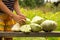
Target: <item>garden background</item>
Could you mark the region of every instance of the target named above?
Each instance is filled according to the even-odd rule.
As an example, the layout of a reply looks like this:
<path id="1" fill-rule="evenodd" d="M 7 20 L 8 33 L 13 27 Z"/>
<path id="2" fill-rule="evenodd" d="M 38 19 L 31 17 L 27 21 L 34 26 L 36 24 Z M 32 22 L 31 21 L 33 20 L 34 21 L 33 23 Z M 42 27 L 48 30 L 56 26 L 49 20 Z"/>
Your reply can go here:
<path id="1" fill-rule="evenodd" d="M 43 17 L 43 18 L 53 20 L 57 22 L 58 24 L 57 29 L 54 31 L 60 31 L 60 5 L 59 3 L 56 7 L 55 3 L 50 1 L 50 2 L 43 0 L 19 0 L 20 7 L 20 11 L 27 17 L 31 19 L 35 16 L 37 15 Z M 60 37 L 48 37 L 47 39 L 44 37 L 15 37 L 12 39 L 17 40 L 60 40 Z M 14 13 L 16 13 L 15 10 Z"/>

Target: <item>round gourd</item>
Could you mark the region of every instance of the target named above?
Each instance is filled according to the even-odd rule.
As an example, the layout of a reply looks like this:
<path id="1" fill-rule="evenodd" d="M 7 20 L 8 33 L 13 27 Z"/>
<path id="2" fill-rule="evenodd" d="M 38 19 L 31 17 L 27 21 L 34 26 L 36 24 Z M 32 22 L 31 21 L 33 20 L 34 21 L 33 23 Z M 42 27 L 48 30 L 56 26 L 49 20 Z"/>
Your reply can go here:
<path id="1" fill-rule="evenodd" d="M 47 20 L 45 21 L 41 24 L 43 31 L 48 32 L 50 32 L 54 30 L 55 28 L 56 30 L 57 24 L 55 21 L 49 20 Z"/>
<path id="2" fill-rule="evenodd" d="M 20 31 L 23 32 L 27 33 L 31 32 L 31 28 L 30 25 L 24 25 L 20 27 Z"/>
<path id="3" fill-rule="evenodd" d="M 31 22 L 33 23 L 40 24 L 45 20 L 41 17 L 37 16 L 35 16 L 32 20 Z"/>
<path id="4" fill-rule="evenodd" d="M 26 24 L 30 24 L 31 22 L 32 21 L 28 18 L 26 18 L 26 22 L 25 20 Z"/>
<path id="5" fill-rule="evenodd" d="M 13 26 L 11 30 L 14 31 L 20 31 L 20 25 L 21 24 L 17 23 L 14 25 Z"/>
<path id="6" fill-rule="evenodd" d="M 36 32 L 42 31 L 41 30 L 41 26 L 37 24 L 34 23 L 30 24 L 31 30 L 31 31 Z"/>

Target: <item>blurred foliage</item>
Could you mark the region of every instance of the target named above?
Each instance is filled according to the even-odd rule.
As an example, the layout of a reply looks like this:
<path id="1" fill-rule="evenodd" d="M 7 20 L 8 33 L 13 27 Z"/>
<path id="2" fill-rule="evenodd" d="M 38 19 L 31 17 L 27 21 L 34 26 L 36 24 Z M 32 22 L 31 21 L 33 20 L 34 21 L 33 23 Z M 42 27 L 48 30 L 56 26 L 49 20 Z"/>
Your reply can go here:
<path id="1" fill-rule="evenodd" d="M 44 4 L 44 0 L 19 0 L 19 2 L 20 6 L 24 7 L 28 7 L 33 8 L 37 6 L 38 7 L 39 7 Z"/>
<path id="2" fill-rule="evenodd" d="M 57 5 L 59 6 L 55 6 L 54 3 L 49 2 L 45 3 L 44 4 L 44 0 L 19 0 L 20 7 L 23 7 L 27 9 L 31 8 L 29 9 L 38 8 L 42 9 L 42 10 L 44 13 L 49 11 L 53 12 L 57 12 L 60 11 L 60 4 Z"/>

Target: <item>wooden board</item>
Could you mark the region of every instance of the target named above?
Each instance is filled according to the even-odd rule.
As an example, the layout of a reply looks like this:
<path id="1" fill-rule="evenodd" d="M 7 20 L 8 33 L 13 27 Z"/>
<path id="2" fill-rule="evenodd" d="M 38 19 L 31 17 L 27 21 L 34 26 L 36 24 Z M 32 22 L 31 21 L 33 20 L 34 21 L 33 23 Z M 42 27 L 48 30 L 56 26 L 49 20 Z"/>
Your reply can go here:
<path id="1" fill-rule="evenodd" d="M 28 34 L 27 33 L 17 32 L 0 32 L 0 37 L 47 37 L 45 36 L 50 37 L 60 37 L 60 32 L 32 32 Z"/>

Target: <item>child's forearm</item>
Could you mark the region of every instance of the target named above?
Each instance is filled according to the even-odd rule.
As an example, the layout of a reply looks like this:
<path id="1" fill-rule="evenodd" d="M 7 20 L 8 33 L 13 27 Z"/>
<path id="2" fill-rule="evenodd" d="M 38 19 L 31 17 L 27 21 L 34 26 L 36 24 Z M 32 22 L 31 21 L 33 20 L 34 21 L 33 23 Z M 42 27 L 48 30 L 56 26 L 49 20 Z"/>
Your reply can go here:
<path id="1" fill-rule="evenodd" d="M 14 6 L 14 8 L 17 14 L 21 14 L 20 9 L 20 7 L 18 1 L 15 1 Z"/>
<path id="2" fill-rule="evenodd" d="M 15 15 L 13 14 L 12 11 L 11 12 L 1 0 L 0 3 L 0 9 L 7 14 L 12 17 L 13 16 Z"/>

